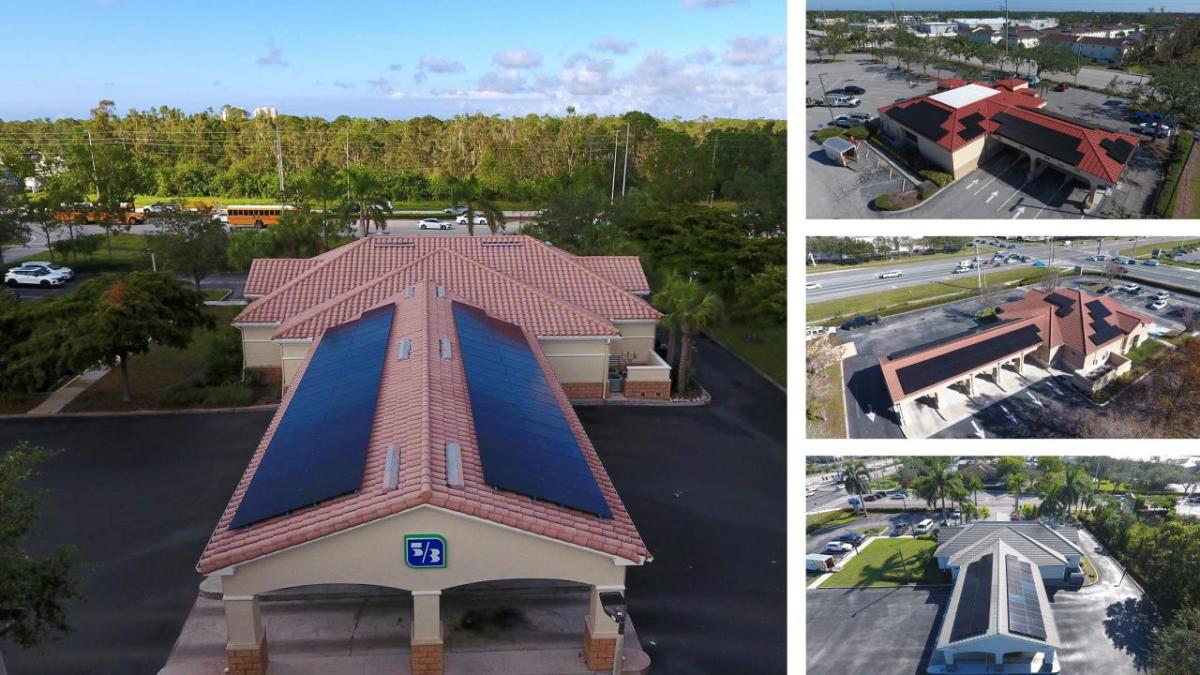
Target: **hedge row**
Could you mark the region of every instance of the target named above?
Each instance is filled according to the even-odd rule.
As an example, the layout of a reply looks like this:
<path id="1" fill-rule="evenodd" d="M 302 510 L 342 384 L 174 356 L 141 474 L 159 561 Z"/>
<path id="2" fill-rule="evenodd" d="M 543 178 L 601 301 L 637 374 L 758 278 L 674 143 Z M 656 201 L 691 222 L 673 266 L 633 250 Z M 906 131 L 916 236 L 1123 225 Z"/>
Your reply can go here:
<path id="1" fill-rule="evenodd" d="M 1183 132 L 1177 138 L 1177 143 L 1172 151 L 1163 184 L 1155 203 L 1154 210 L 1155 215 L 1162 218 L 1170 218 L 1174 210 L 1178 195 L 1180 179 L 1194 142 L 1194 138 L 1190 132 Z M 1188 190 L 1188 185 L 1182 187 Z"/>

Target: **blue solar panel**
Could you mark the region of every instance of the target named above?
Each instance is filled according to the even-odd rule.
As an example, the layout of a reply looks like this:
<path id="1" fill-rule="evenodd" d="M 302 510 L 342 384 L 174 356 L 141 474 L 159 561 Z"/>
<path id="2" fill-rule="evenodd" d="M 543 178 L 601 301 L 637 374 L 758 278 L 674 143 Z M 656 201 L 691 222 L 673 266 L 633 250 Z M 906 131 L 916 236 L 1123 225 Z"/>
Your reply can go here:
<path id="1" fill-rule="evenodd" d="M 1032 566 L 1028 563 L 1021 561 L 1011 554 L 1006 554 L 1006 573 L 1009 628 L 1010 632 L 1045 641 L 1047 635 L 1033 574 Z"/>
<path id="2" fill-rule="evenodd" d="M 365 313 L 361 318 L 326 331 L 303 376 L 271 440 L 231 523 L 231 529 L 245 526 L 357 490 L 361 482 L 394 311 L 394 307 L 388 306 Z"/>
<path id="3" fill-rule="evenodd" d="M 960 572 L 963 577 L 963 585 L 951 630 L 950 641 L 953 642 L 985 634 L 989 628 L 990 607 L 993 570 L 992 566 L 993 554 L 986 554 L 976 561 L 969 564 L 964 572 Z"/>
<path id="4" fill-rule="evenodd" d="M 454 303 L 453 308 L 484 477 L 488 485 L 608 518 L 613 516 L 578 443 L 521 329 L 460 303 Z"/>

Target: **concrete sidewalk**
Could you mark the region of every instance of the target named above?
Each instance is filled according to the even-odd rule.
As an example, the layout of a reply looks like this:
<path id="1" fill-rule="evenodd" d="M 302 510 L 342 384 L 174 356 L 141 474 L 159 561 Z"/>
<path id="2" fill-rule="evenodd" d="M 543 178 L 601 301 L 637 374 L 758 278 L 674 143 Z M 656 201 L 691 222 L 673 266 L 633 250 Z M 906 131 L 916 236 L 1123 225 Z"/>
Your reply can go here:
<path id="1" fill-rule="evenodd" d="M 26 414 L 32 415 L 44 415 L 57 414 L 89 387 L 108 373 L 110 369 L 106 367 L 89 370 L 71 380 L 67 384 L 50 394 L 47 399 Z"/>
<path id="2" fill-rule="evenodd" d="M 500 582 L 444 591 L 441 602 L 446 675 L 518 673 L 532 675 L 583 675 L 589 673 L 582 657 L 583 619 L 589 605 L 586 587 L 546 582 Z M 374 587 L 350 586 L 309 587 L 262 596 L 262 618 L 269 642 L 269 674 L 410 673 L 409 646 L 413 604 L 409 593 Z M 160 675 L 196 675 L 222 672 L 225 667 L 226 626 L 222 602 L 202 592 L 192 609 Z M 625 637 L 625 673 L 646 673 L 651 664 L 630 621 Z"/>

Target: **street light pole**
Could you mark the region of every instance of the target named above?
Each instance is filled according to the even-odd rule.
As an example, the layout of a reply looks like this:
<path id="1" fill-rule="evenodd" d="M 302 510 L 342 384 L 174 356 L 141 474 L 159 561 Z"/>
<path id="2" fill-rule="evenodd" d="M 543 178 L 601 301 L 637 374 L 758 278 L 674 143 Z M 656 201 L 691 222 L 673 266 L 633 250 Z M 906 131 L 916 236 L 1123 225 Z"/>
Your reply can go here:
<path id="1" fill-rule="evenodd" d="M 822 100 L 824 101 L 826 106 L 829 113 L 831 124 L 834 120 L 834 118 L 832 109 L 829 105 L 827 99 L 826 88 L 823 81 L 823 75 L 826 73 L 818 73 L 818 76 L 822 91 L 823 96 Z"/>

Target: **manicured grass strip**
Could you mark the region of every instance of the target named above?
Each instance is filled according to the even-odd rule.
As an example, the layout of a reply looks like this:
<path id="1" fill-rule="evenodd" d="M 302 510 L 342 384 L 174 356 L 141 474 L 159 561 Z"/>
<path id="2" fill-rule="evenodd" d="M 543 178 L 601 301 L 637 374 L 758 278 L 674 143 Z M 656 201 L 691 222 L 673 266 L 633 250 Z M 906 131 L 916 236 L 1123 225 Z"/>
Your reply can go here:
<path id="1" fill-rule="evenodd" d="M 1187 239 L 1147 244 L 1122 250 L 1119 254 L 1124 256 L 1140 258 L 1141 257 L 1147 257 L 1152 254 L 1153 250 L 1158 249 L 1164 252 L 1168 252 L 1178 247 L 1200 245 L 1200 239 Z"/>
<path id="2" fill-rule="evenodd" d="M 151 265 L 146 236 L 142 235 L 122 232 L 114 235 L 111 240 L 111 252 L 108 241 L 101 239 L 97 251 L 91 255 L 83 254 L 76 255 L 56 253 L 52 256 L 49 252 L 44 251 L 36 253 L 18 260 L 6 261 L 5 268 L 25 260 L 47 260 L 52 258 L 54 261 L 72 268 L 75 272 L 126 272 L 138 269 L 149 269 Z"/>
<path id="3" fill-rule="evenodd" d="M 751 363 L 770 378 L 782 386 L 787 385 L 787 335 L 786 326 L 774 326 L 763 328 L 752 328 L 738 323 L 724 323 L 707 330 L 723 345 Z"/>
<path id="4" fill-rule="evenodd" d="M 845 568 L 822 584 L 820 588 L 886 587 L 912 582 L 944 583 L 944 576 L 937 568 L 933 553 L 938 543 L 932 539 L 891 538 L 874 540 L 848 562 Z"/>
<path id="5" fill-rule="evenodd" d="M 203 295 L 205 300 L 222 300 L 232 293 L 231 289 L 200 289 Z"/>
<path id="6" fill-rule="evenodd" d="M 863 517 L 848 510 L 845 509 L 809 515 L 806 518 L 806 533 L 811 533 L 818 530 L 843 525 L 854 521 Z"/>
<path id="7" fill-rule="evenodd" d="M 1167 348 L 1165 344 L 1155 339 L 1151 339 L 1145 341 L 1136 348 L 1126 353 L 1125 356 L 1131 359 L 1135 365 L 1141 364 L 1153 358 Z"/>
<path id="8" fill-rule="evenodd" d="M 1179 182 L 1193 145 L 1194 140 L 1191 133 L 1179 135 L 1176 147 L 1172 150 L 1166 170 L 1163 184 L 1155 203 L 1154 212 L 1158 217 L 1167 218 L 1172 216 L 1175 205 L 1178 200 Z M 1189 186 L 1182 186 L 1186 190 Z"/>
<path id="9" fill-rule="evenodd" d="M 135 206 L 142 207 L 157 202 L 175 203 L 181 201 L 187 207 L 210 207 L 214 205 L 245 204 L 275 204 L 279 202 L 278 198 L 268 197 L 201 196 L 153 195 L 136 195 Z M 394 210 L 426 210 L 439 212 L 452 204 L 448 200 L 392 201 Z M 531 202 L 506 201 L 496 201 L 501 210 L 536 210 L 542 206 Z"/>
<path id="10" fill-rule="evenodd" d="M 978 293 L 978 282 L 975 273 L 961 275 L 956 279 L 886 290 L 882 292 L 836 299 L 807 304 L 806 310 L 806 323 L 819 323 L 827 325 L 835 325 L 845 319 L 858 314 L 877 314 L 884 316 L 969 298 Z M 1024 266 L 1020 268 L 987 273 L 985 284 L 1002 284 L 1010 286 L 1019 286 L 1035 283 L 1049 275 L 1050 269 Z"/>
<path id="11" fill-rule="evenodd" d="M 907 255 L 899 255 L 884 259 L 845 265 L 833 263 L 819 263 L 815 266 L 810 264 L 805 266 L 805 273 L 810 274 L 817 272 L 866 268 L 893 265 L 915 264 L 944 259 L 959 259 L 975 255 L 973 247 L 957 252 Z M 995 253 L 996 249 L 990 246 L 979 246 L 979 255 Z"/>

